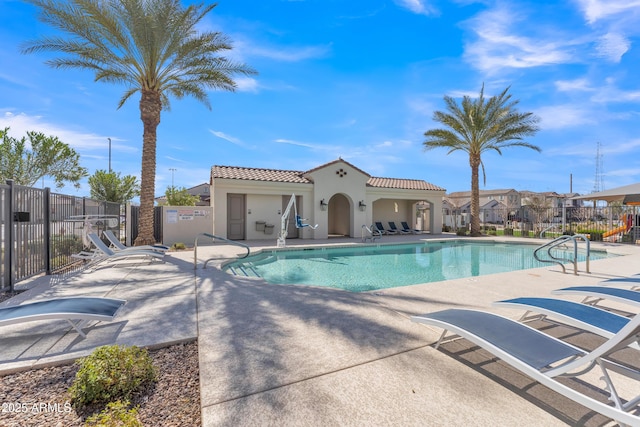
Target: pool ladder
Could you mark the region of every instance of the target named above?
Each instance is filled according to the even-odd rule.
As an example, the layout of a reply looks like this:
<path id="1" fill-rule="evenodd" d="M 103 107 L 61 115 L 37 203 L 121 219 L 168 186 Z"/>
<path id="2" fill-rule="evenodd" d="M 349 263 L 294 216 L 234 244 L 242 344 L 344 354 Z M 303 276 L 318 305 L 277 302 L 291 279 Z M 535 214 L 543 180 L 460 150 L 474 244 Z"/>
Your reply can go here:
<path id="1" fill-rule="evenodd" d="M 540 262 L 554 263 L 559 265 L 562 267 L 563 273 L 566 273 L 566 269 L 563 262 L 565 259 L 556 257 L 551 254 L 551 250 L 562 245 L 566 245 L 569 241 L 573 243 L 573 257 L 570 261 L 573 263 L 574 269 L 574 274 L 577 275 L 578 273 L 577 261 L 578 257 L 578 239 L 584 240 L 586 244 L 586 272 L 590 274 L 589 260 L 590 262 L 590 241 L 588 237 L 582 234 L 578 234 L 574 235 L 564 235 L 540 246 L 534 252 L 534 258 Z M 547 248 L 547 254 L 550 259 L 543 259 L 539 257 L 538 252 Z"/>
<path id="2" fill-rule="evenodd" d="M 379 239 L 382 235 L 383 234 L 372 225 L 370 229 L 367 225 L 362 225 L 361 230 L 361 239 L 364 244 L 367 240 L 371 240 L 371 242 L 373 242 L 377 239 Z M 369 234 L 365 234 L 365 229 L 366 231 Z"/>

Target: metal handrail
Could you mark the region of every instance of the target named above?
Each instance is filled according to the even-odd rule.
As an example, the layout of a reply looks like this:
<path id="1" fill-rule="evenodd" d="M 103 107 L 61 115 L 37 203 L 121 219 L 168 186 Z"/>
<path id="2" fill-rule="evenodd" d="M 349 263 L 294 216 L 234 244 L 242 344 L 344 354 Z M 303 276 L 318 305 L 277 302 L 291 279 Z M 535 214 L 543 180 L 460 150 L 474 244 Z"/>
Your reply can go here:
<path id="1" fill-rule="evenodd" d="M 589 263 L 590 257 L 590 241 L 586 235 L 578 234 L 573 236 L 569 235 L 561 236 L 536 248 L 533 255 L 536 260 L 540 262 L 546 262 L 555 263 L 561 266 L 564 274 L 566 273 L 566 269 L 563 263 L 564 259 L 555 257 L 550 253 L 552 249 L 569 241 L 573 241 L 574 250 L 573 259 L 571 260 L 574 266 L 574 275 L 578 274 L 577 262 L 578 254 L 578 249 L 577 240 L 582 238 L 586 243 L 586 272 L 590 274 L 590 267 Z M 538 255 L 538 251 L 547 248 L 547 255 L 552 259 L 541 259 Z"/>
<path id="2" fill-rule="evenodd" d="M 377 239 L 379 239 L 382 235 L 382 233 L 378 230 L 374 230 L 373 225 L 370 229 L 367 225 L 362 225 L 361 230 L 361 240 L 364 244 L 365 241 L 369 239 L 373 242 Z M 365 228 L 369 234 L 369 236 L 365 236 Z"/>
<path id="3" fill-rule="evenodd" d="M 552 229 L 556 227 L 555 223 L 554 225 L 553 223 L 552 225 L 542 230 L 539 234 L 539 238 L 544 238 L 544 233 L 547 231 Z"/>
<path id="4" fill-rule="evenodd" d="M 234 245 L 242 247 L 246 249 L 247 253 L 243 256 L 231 257 L 215 257 L 207 259 L 204 263 L 203 269 L 205 269 L 208 262 L 212 260 L 225 259 L 229 259 L 233 258 L 242 259 L 248 257 L 250 253 L 250 247 L 246 244 L 235 241 L 208 233 L 202 233 L 196 236 L 194 247 L 194 270 L 197 269 L 197 258 L 198 238 L 202 236 L 210 238 L 214 240 L 216 239 L 224 241 Z"/>

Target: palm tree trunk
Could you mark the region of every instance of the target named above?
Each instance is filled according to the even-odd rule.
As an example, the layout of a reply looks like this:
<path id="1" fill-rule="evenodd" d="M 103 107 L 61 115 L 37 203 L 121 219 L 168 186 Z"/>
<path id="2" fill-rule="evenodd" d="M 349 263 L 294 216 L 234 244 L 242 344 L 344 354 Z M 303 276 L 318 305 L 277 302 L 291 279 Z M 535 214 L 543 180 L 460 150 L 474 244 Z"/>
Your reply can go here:
<path id="1" fill-rule="evenodd" d="M 480 229 L 479 212 L 479 173 L 480 159 L 470 156 L 470 164 L 472 172 L 471 177 L 471 225 L 470 236 L 476 237 L 481 235 Z"/>
<path id="2" fill-rule="evenodd" d="M 154 236 L 154 212 L 155 190 L 157 126 L 160 124 L 160 114 L 162 106 L 159 92 L 147 90 L 142 90 L 140 105 L 141 119 L 143 123 L 143 132 L 142 165 L 140 203 L 139 233 L 133 245 L 147 245 L 156 243 Z"/>

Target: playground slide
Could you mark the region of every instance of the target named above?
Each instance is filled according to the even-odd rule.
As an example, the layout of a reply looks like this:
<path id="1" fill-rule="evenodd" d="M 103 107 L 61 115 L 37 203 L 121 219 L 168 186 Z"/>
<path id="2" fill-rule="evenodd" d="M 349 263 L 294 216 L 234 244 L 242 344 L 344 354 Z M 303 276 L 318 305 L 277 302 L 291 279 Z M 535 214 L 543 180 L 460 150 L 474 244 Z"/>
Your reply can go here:
<path id="1" fill-rule="evenodd" d="M 627 229 L 626 224 L 615 229 L 609 231 L 603 234 L 603 238 L 606 238 L 619 233 L 626 232 Z"/>

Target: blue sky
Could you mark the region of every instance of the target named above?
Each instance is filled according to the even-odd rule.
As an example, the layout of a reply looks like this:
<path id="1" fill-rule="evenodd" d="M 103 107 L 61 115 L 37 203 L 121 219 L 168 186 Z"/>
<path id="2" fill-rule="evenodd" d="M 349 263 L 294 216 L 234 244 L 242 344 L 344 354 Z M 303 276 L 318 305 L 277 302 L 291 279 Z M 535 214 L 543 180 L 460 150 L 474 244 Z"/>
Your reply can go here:
<path id="1" fill-rule="evenodd" d="M 187 188 L 208 181 L 211 165 L 222 165 L 307 170 L 341 157 L 373 176 L 427 180 L 452 192 L 470 190 L 470 168 L 465 153 L 447 154 L 446 149 L 423 150 L 424 131 L 440 126 L 432 120 L 434 110 L 444 110 L 443 96 L 477 95 L 484 82 L 486 95 L 495 95 L 508 86 L 521 111 L 530 111 L 541 118 L 539 133 L 526 141 L 543 148 L 541 153 L 519 147 L 484 155 L 487 183 L 481 189 L 513 188 L 519 190 L 568 192 L 591 193 L 595 188 L 608 189 L 640 181 L 640 0 L 501 1 L 387 0 L 222 0 L 203 23 L 203 29 L 221 31 L 232 39 L 235 47 L 227 56 L 255 68 L 260 74 L 237 79 L 237 92 L 210 92 L 211 110 L 194 99 L 172 100 L 171 111 L 163 111 L 158 133 L 156 193 L 160 196 L 170 184 Z M 137 95 L 118 111 L 117 105 L 125 87 L 94 82 L 91 72 L 53 69 L 44 64 L 46 54 L 20 54 L 20 47 L 26 40 L 53 31 L 37 21 L 35 9 L 21 1 L 0 0 L 0 64 L 0 127 L 11 127 L 11 136 L 20 137 L 29 129 L 57 136 L 77 150 L 88 172 L 108 168 L 108 138 L 112 138 L 111 161 L 113 171 L 140 176 L 142 127 L 139 116 Z M 68 185 L 60 193 L 89 195 L 86 180 L 79 191 Z M 602 181 L 596 182 L 597 168 Z"/>

